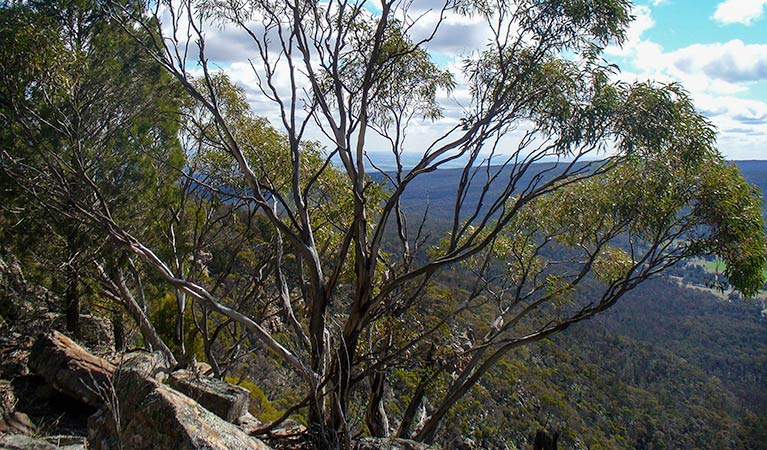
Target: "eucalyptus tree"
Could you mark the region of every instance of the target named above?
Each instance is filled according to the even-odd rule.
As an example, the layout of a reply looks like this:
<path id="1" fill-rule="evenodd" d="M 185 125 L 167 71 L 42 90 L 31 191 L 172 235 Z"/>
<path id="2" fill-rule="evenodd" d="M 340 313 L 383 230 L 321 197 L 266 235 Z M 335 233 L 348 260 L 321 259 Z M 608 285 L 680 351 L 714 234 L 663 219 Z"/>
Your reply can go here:
<path id="1" fill-rule="evenodd" d="M 84 0 L 7 3 L 0 11 L 3 39 L 0 84 L 0 119 L 3 129 L 2 168 L 7 189 L 14 194 L 19 207 L 11 213 L 28 221 L 35 211 L 45 233 L 36 237 L 44 247 L 55 248 L 62 242 L 66 254 L 55 263 L 63 265 L 67 274 L 66 305 L 68 330 L 77 333 L 82 277 L 97 281 L 103 277 L 104 294 L 124 305 L 136 320 L 150 346 L 167 350 L 146 318 L 146 310 L 127 288 L 135 283 L 133 275 L 126 279 L 121 273 L 131 264 L 123 249 L 113 245 L 106 232 L 88 217 L 98 210 L 115 218 L 131 219 L 130 229 L 144 237 L 152 226 L 153 210 L 175 191 L 175 171 L 168 168 L 181 163 L 176 133 L 179 91 L 168 76 L 147 58 L 135 40 L 114 23 L 103 3 Z"/>
<path id="2" fill-rule="evenodd" d="M 249 188 L 228 156 L 216 130 L 216 123 L 209 111 L 198 102 L 187 102 L 182 109 L 181 140 L 185 155 L 181 193 L 167 217 L 162 219 L 168 230 L 166 240 L 171 242 L 169 266 L 176 277 L 197 283 L 205 282 L 209 292 L 224 303 L 258 321 L 277 313 L 289 325 L 298 339 L 307 340 L 289 297 L 287 280 L 292 274 L 284 272 L 281 261 L 290 250 L 285 246 L 281 232 L 264 225 L 263 214 L 256 208 L 251 208 Z M 220 100 L 220 111 L 227 119 L 245 149 L 244 156 L 256 166 L 260 176 L 269 182 L 274 192 L 286 193 L 291 182 L 290 162 L 286 137 L 274 129 L 266 119 L 257 117 L 250 112 L 242 89 L 234 86 L 225 74 L 215 74 L 208 86 L 213 89 Z M 196 328 L 203 340 L 205 353 L 216 375 L 223 376 L 234 366 L 237 359 L 254 349 L 244 344 L 248 335 L 230 319 L 214 321 L 204 303 L 192 311 Z M 346 214 L 348 199 L 341 198 L 342 190 L 335 187 L 342 182 L 337 171 L 330 168 L 315 179 L 320 191 L 310 199 L 309 213 L 314 219 L 316 232 L 327 247 L 337 237 L 333 221 L 327 218 Z M 305 166 L 320 167 L 324 162 L 318 144 L 309 141 L 301 143 Z M 231 336 L 228 351 L 213 352 L 213 347 L 221 345 L 224 329 Z M 181 297 L 178 319 L 182 318 L 186 294 L 178 291 Z M 200 80 L 193 80 L 200 88 L 204 86 Z M 182 322 L 177 322 L 177 333 L 183 333 L 179 328 Z M 199 264 L 200 259 L 208 259 L 206 264 Z"/>
<path id="3" fill-rule="evenodd" d="M 292 258 L 283 258 L 282 239 L 274 239 L 274 271 L 290 270 L 296 277 L 274 277 L 286 311 L 301 305 L 305 316 L 285 314 L 287 338 L 274 334 L 244 313 L 216 298 L 204 284 L 177 277 L 160 255 L 110 216 L 99 217 L 113 237 L 142 258 L 176 288 L 242 326 L 303 378 L 306 397 L 297 407 L 307 407 L 311 433 L 322 447 L 349 447 L 351 437 L 365 430 L 358 411 L 365 411 L 367 431 L 376 435 L 392 434 L 381 389 L 393 367 L 430 367 L 409 397 L 414 401 L 399 418 L 399 435 L 432 443 L 446 414 L 508 351 L 552 335 L 607 309 L 638 284 L 689 256 L 716 254 L 725 259 L 730 282 L 748 296 L 763 288 L 767 249 L 758 195 L 717 152 L 712 124 L 696 112 L 686 92 L 675 84 L 613 82 L 614 68 L 601 59 L 604 45 L 623 42 L 632 4 L 622 0 L 536 0 L 428 3 L 392 0 L 379 2 L 226 0 L 213 2 L 148 2 L 139 13 L 113 4 L 126 32 L 136 34 L 150 56 L 170 74 L 209 115 L 217 144 L 247 190 L 248 201 L 289 244 Z M 282 149 L 252 146 L 241 123 L 227 112 L 207 38 L 214 27 L 238 30 L 253 50 L 248 56 L 258 87 L 258 100 L 273 104 L 275 125 L 282 137 Z M 460 69 L 470 97 L 458 122 L 445 121 L 444 134 L 432 142 L 413 142 L 405 137 L 413 120 L 442 121 L 440 94 L 456 88 L 456 77 L 432 61 L 428 48 L 449 14 L 485 21 L 489 35 L 485 46 L 466 57 Z M 463 163 L 447 230 L 439 244 L 425 250 L 417 217 L 405 215 L 401 202 L 415 181 L 457 160 Z M 329 171 L 344 175 L 331 188 L 348 202 L 348 212 L 330 218 L 334 238 L 321 235 L 318 223 L 328 219 L 316 201 L 328 192 L 319 180 Z M 367 158 L 373 136 L 382 137 L 398 165 L 394 171 L 376 173 L 387 182 L 384 195 L 371 179 Z M 439 299 L 432 294 L 440 274 L 461 264 L 474 274 L 472 283 Z M 318 154 L 306 150 L 308 129 L 324 134 L 329 145 L 319 162 L 306 164 Z M 412 167 L 404 168 L 401 158 L 406 148 L 421 155 Z M 427 419 L 415 430 L 412 414 L 425 404 Z M 384 252 L 385 238 L 394 228 L 398 250 Z M 468 337 L 458 345 L 448 337 L 457 331 Z"/>

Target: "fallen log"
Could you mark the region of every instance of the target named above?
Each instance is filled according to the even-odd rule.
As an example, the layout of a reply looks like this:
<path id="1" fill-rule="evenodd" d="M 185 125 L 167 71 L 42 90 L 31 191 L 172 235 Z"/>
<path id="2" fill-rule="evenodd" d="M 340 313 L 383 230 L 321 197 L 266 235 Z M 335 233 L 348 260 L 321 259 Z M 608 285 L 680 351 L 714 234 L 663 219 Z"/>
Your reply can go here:
<path id="1" fill-rule="evenodd" d="M 115 367 L 109 362 L 90 353 L 66 336 L 55 331 L 40 336 L 30 350 L 29 361 L 29 367 L 36 373 L 42 377 L 57 390 L 84 403 L 94 407 L 100 407 L 104 402 L 105 396 L 109 393 Z"/>

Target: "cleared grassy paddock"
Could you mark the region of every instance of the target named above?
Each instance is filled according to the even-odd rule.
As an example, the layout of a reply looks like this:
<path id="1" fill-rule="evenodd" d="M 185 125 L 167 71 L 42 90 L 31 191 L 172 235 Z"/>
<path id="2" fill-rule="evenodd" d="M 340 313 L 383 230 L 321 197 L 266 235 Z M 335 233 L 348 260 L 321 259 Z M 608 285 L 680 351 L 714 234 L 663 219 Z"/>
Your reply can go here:
<path id="1" fill-rule="evenodd" d="M 721 260 L 714 260 L 712 261 L 700 259 L 695 259 L 693 263 L 701 266 L 707 271 L 713 273 L 723 273 L 727 265 Z M 765 270 L 764 273 L 767 278 L 767 270 Z"/>

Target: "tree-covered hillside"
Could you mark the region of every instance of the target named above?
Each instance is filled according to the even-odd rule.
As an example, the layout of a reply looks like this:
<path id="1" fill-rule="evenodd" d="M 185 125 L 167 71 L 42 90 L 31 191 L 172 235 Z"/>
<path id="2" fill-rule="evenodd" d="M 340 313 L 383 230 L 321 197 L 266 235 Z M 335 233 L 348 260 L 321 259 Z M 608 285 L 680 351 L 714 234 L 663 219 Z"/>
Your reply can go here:
<path id="1" fill-rule="evenodd" d="M 738 161 L 737 164 L 743 175 L 748 181 L 759 188 L 763 194 L 767 193 L 767 178 L 765 178 L 765 174 L 767 171 L 767 161 Z M 763 200 L 767 206 L 767 197 L 763 196 Z"/>
<path id="2" fill-rule="evenodd" d="M 466 422 L 466 416 L 454 417 L 456 430 L 472 430 L 471 439 L 482 446 L 491 447 L 528 442 L 539 428 L 559 431 L 564 448 L 708 448 L 759 449 L 767 446 L 767 436 L 763 431 L 767 415 L 767 305 L 763 297 L 751 300 L 721 294 L 709 284 L 717 277 L 715 272 L 684 264 L 672 271 L 673 278 L 663 277 L 646 283 L 634 290 L 606 314 L 575 326 L 558 337 L 512 355 L 477 389 L 461 411 L 480 410 L 487 413 Z M 451 194 L 460 172 L 448 169 L 431 174 L 404 206 L 422 212 L 428 200 L 431 234 L 439 236 L 438 227 L 446 225 L 439 215 L 454 202 Z M 767 186 L 767 161 L 740 161 L 735 163 L 750 183 L 763 189 Z"/>

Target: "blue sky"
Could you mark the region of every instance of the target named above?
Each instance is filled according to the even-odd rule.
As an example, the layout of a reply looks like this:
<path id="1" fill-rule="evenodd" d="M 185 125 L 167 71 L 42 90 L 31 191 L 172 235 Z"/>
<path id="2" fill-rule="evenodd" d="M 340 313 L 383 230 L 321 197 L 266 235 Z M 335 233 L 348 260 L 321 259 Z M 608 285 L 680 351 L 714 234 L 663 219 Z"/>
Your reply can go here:
<path id="1" fill-rule="evenodd" d="M 621 67 L 625 79 L 650 79 L 681 82 L 692 95 L 698 107 L 719 129 L 718 143 L 723 154 L 730 159 L 767 159 L 767 0 L 695 0 L 646 0 L 636 2 L 633 14 L 637 17 L 629 32 L 629 40 L 622 50 L 608 49 L 608 56 Z"/>
<path id="2" fill-rule="evenodd" d="M 767 0 L 636 0 L 633 12 L 636 19 L 629 28 L 627 41 L 622 48 L 611 46 L 606 49 L 605 57 L 621 66 L 620 78 L 627 81 L 651 79 L 660 82 L 681 82 L 690 93 L 699 110 L 708 117 L 717 128 L 719 149 L 729 159 L 767 159 Z M 459 68 L 464 57 L 472 51 L 483 47 L 488 37 L 487 25 L 481 21 L 454 15 L 445 21 L 429 46 L 436 62 L 451 69 L 457 77 L 460 85 L 449 95 L 442 98 L 445 116 L 441 123 L 413 123 L 408 131 L 411 144 L 405 151 L 419 152 L 423 143 L 437 138 L 447 128 L 457 123 L 470 99 L 466 87 L 462 86 Z M 274 105 L 258 90 L 258 81 L 247 58 L 257 55 L 248 37 L 239 30 L 228 28 L 208 29 L 207 40 L 209 56 L 227 70 L 234 80 L 245 88 L 250 102 L 257 114 L 269 117 L 275 114 Z M 428 32 L 436 21 L 439 0 L 414 0 L 411 13 L 425 13 L 411 31 L 415 35 Z M 323 141 L 322 135 L 312 136 L 308 136 Z M 370 146 L 375 147 L 374 136 Z"/>
<path id="3" fill-rule="evenodd" d="M 755 16 L 744 14 L 738 17 L 734 12 L 739 4 L 748 4 L 759 5 L 759 1 L 723 2 L 712 0 L 665 0 L 660 2 L 639 2 L 638 5 L 643 5 L 649 8 L 655 25 L 645 32 L 645 37 L 662 45 L 672 50 L 695 44 L 707 44 L 737 39 L 753 44 L 764 43 L 767 39 L 767 26 L 764 8 L 765 2 L 761 2 L 761 14 Z M 717 8 L 720 4 L 724 5 L 721 10 L 730 10 L 734 13 L 724 17 L 720 14 L 716 16 Z"/>

